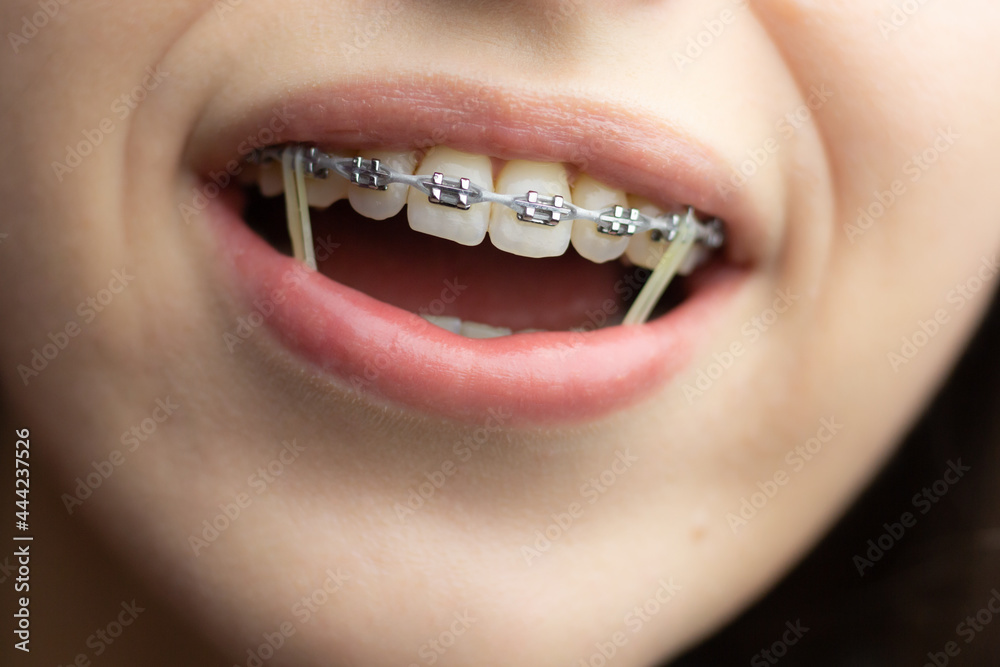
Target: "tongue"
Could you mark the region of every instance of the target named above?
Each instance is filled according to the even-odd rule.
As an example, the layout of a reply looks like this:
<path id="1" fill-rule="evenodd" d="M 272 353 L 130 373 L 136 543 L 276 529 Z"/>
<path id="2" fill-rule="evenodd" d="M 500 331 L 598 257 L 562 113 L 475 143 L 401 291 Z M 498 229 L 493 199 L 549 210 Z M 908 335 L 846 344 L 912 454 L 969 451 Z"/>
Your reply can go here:
<path id="1" fill-rule="evenodd" d="M 375 221 L 360 217 L 343 200 L 324 212 L 312 212 L 314 239 L 320 271 L 329 278 L 413 313 L 455 317 L 516 331 L 528 329 L 565 330 L 607 320 L 614 324 L 624 312 L 625 305 L 615 289 L 626 270 L 617 261 L 599 265 L 579 257 L 572 248 L 559 258 L 531 259 L 499 251 L 488 240 L 472 248 L 410 230 L 404 212 L 389 221 Z"/>

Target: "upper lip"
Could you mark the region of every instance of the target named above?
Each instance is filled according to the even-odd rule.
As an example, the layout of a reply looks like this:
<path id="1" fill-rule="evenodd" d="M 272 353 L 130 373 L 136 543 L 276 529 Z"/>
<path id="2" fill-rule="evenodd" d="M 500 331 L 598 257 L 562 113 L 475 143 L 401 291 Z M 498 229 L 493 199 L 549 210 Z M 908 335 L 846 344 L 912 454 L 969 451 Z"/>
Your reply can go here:
<path id="1" fill-rule="evenodd" d="M 752 265 L 763 259 L 770 245 L 761 207 L 754 201 L 752 187 L 719 189 L 734 171 L 706 137 L 694 137 L 676 123 L 583 97 L 557 96 L 535 90 L 512 90 L 502 86 L 435 75 L 409 75 L 404 79 L 381 79 L 307 88 L 284 99 L 254 99 L 249 102 L 250 111 L 235 118 L 209 117 L 196 127 L 189 143 L 188 164 L 203 175 L 247 156 L 255 146 L 305 142 L 327 148 L 410 150 L 440 145 L 502 159 L 522 159 L 568 163 L 606 184 L 662 204 L 692 206 L 706 216 L 724 220 L 727 236 L 725 256 L 736 264 Z"/>

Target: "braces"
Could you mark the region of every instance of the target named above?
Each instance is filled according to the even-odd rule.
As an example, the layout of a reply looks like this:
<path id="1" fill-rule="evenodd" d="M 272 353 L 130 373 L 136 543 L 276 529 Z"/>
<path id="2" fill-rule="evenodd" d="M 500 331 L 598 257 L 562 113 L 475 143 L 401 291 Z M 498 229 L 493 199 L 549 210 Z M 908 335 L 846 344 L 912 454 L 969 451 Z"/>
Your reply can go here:
<path id="1" fill-rule="evenodd" d="M 648 216 L 635 209 L 618 206 L 602 211 L 593 211 L 567 203 L 562 196 L 545 196 L 533 191 L 520 195 L 507 195 L 490 192 L 464 178 L 450 177 L 438 172 L 428 176 L 398 173 L 374 159 L 336 157 L 322 152 L 314 146 L 291 145 L 283 147 L 270 147 L 256 150 L 247 158 L 251 163 L 280 162 L 282 166 L 288 224 L 294 255 L 313 270 L 317 270 L 305 184 L 306 177 L 323 180 L 333 175 L 348 179 L 354 186 L 383 191 L 393 184 L 404 184 L 426 194 L 431 203 L 463 210 L 482 203 L 500 204 L 514 210 L 521 221 L 547 226 L 555 226 L 563 222 L 580 219 L 594 222 L 599 233 L 614 237 L 628 237 L 649 231 L 653 240 L 670 244 L 623 320 L 624 325 L 642 324 L 646 321 L 695 244 L 714 249 L 721 247 L 725 239 L 722 223 L 719 219 L 700 221 L 691 207 L 685 214 L 670 214 L 659 217 Z"/>

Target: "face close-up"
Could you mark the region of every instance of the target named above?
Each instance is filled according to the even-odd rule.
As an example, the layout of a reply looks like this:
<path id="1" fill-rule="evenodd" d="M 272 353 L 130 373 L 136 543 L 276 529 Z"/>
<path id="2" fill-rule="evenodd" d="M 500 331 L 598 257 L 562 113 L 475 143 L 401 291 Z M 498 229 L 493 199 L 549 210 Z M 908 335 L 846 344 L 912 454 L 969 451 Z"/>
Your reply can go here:
<path id="1" fill-rule="evenodd" d="M 74 552 L 72 534 L 100 545 L 103 563 L 142 588 L 149 647 L 160 624 L 206 648 L 181 664 L 137 650 L 143 664 L 312 665 L 663 665 L 710 636 L 768 592 L 829 530 L 878 473 L 944 381 L 991 304 L 1000 248 L 996 155 L 1000 148 L 1000 7 L 994 2 L 728 0 L 344 2 L 241 0 L 106 3 L 3 0 L 0 15 L 7 43 L 0 64 L 4 213 L 0 226 L 0 406 L 11 429 L 30 430 L 33 494 L 51 510 L 47 551 Z M 125 660 L 112 643 L 87 640 L 135 596 L 126 587 L 72 632 L 52 635 L 52 663 Z M 672 257 L 682 264 L 652 313 L 636 315 L 644 284 L 666 273 Z M 62 618 L 88 596 L 66 592 Z"/>

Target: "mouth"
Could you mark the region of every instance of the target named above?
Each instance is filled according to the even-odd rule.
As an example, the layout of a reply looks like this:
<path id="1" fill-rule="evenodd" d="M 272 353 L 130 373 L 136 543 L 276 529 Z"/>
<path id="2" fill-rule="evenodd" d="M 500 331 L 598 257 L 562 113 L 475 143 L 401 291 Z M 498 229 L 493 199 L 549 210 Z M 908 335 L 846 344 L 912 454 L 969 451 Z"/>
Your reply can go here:
<path id="1" fill-rule="evenodd" d="M 749 204 L 739 197 L 725 198 L 715 186 L 729 173 L 707 148 L 671 129 L 640 146 L 649 123 L 637 118 L 627 124 L 606 109 L 591 114 L 570 103 L 504 108 L 480 85 L 475 106 L 459 86 L 410 83 L 379 87 L 378 98 L 351 90 L 311 92 L 221 133 L 198 160 L 206 189 L 222 165 L 239 178 L 208 206 L 246 305 L 244 320 L 227 333 L 231 351 L 263 325 L 311 372 L 362 398 L 464 421 L 481 421 L 487 414 L 504 414 L 511 424 L 552 424 L 590 420 L 638 403 L 684 369 L 750 271 L 762 231 L 747 223 Z M 295 259 L 304 252 L 289 221 L 289 180 L 279 161 L 286 145 L 309 144 L 326 162 L 308 164 L 302 193 L 308 202 L 311 238 L 304 239 L 317 272 Z M 643 325 L 628 319 L 634 303 L 675 239 L 679 220 L 696 222 L 699 238 Z M 405 182 L 371 182 L 380 169 L 395 176 L 436 175 L 444 191 Z M 578 211 L 605 211 L 605 219 L 560 219 L 560 214 Z M 268 142 L 235 140 L 264 134 L 251 128 L 269 127 Z M 541 211 L 525 211 L 526 193 L 533 193 Z M 575 120 L 559 118 L 558 109 L 575 109 Z M 495 200 L 468 202 L 470 190 Z M 517 206 L 493 193 L 519 194 Z"/>

